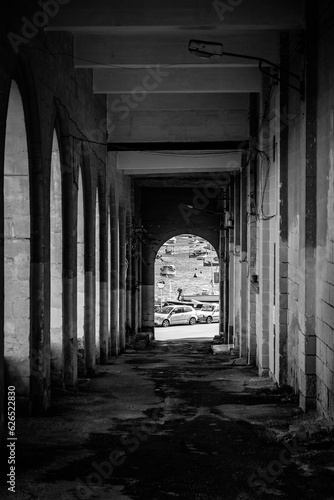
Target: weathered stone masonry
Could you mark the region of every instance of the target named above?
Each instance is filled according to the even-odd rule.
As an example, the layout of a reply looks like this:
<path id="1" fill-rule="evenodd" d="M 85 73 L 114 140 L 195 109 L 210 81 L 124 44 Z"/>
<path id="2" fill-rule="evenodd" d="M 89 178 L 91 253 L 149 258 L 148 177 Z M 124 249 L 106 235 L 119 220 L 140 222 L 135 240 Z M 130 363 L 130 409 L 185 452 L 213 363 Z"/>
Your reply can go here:
<path id="1" fill-rule="evenodd" d="M 74 3 L 59 1 L 59 18 L 50 20 L 50 30 L 37 29 L 15 48 L 4 32 L 0 52 L 0 163 L 1 167 L 0 242 L 0 427 L 4 430 L 6 387 L 16 385 L 18 412 L 39 413 L 50 409 L 53 387 L 74 387 L 79 377 L 93 375 L 97 367 L 122 353 L 136 332 L 154 332 L 154 257 L 165 240 L 180 233 L 193 233 L 207 239 L 219 253 L 221 289 L 220 333 L 223 339 L 236 345 L 241 356 L 258 367 L 259 374 L 293 387 L 303 410 L 315 409 L 331 421 L 334 417 L 334 127 L 333 59 L 334 29 L 330 22 L 332 6 L 324 0 L 292 2 L 271 0 L 270 9 L 260 9 L 257 1 L 241 2 L 224 21 L 224 27 L 212 5 L 192 7 L 190 1 L 166 6 L 162 17 L 153 5 L 127 2 L 121 9 L 112 1 L 107 10 L 84 1 L 85 7 L 73 21 Z M 183 27 L 189 23 L 189 32 L 205 22 L 238 51 L 258 51 L 282 66 L 278 81 L 275 68 L 266 65 L 265 74 L 260 72 L 256 62 L 246 63 L 235 56 L 230 64 L 196 66 L 187 51 Z M 24 19 L 33 19 L 39 2 L 17 2 L 5 19 L 11 32 L 21 36 Z M 144 22 L 146 31 L 134 46 L 135 35 L 120 35 L 117 28 L 127 26 L 142 31 Z M 99 35 L 84 32 L 85 27 L 92 28 L 95 21 Z M 241 38 L 230 36 L 236 26 L 243 32 Z M 142 226 L 149 234 L 150 242 L 140 233 Z M 95 49 L 106 67 L 97 64 Z M 77 21 L 80 34 L 70 31 Z M 174 25 L 177 33 L 166 33 Z M 263 29 L 254 32 L 258 22 Z"/>

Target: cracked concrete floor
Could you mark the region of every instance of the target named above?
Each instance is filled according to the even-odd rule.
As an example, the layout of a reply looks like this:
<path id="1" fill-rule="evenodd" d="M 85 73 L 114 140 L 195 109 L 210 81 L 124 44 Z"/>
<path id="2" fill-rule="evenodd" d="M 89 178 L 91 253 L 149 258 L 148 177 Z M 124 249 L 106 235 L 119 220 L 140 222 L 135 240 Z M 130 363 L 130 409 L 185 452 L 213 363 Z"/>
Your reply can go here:
<path id="1" fill-rule="evenodd" d="M 301 418 L 301 413 L 292 397 L 276 390 L 271 381 L 257 377 L 255 368 L 240 364 L 229 354 L 212 355 L 209 340 L 187 341 L 155 342 L 148 350 L 124 354 L 107 366 L 100 367 L 97 376 L 89 380 L 81 380 L 78 389 L 70 392 L 54 391 L 52 412 L 42 417 L 18 418 L 17 464 L 16 493 L 9 493 L 3 482 L 0 491 L 0 498 L 60 500 L 88 499 L 97 500 L 166 500 L 175 498 L 204 500 L 291 499 L 316 499 L 333 500 L 334 450 L 332 440 L 300 442 L 288 433 L 289 425 Z"/>

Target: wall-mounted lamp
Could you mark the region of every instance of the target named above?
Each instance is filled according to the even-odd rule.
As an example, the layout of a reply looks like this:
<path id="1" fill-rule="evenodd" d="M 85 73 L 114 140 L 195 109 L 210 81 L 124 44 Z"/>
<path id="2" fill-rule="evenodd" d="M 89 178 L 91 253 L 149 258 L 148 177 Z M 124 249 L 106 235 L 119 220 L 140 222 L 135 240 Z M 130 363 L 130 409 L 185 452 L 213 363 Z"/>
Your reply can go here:
<path id="1" fill-rule="evenodd" d="M 229 56 L 258 61 L 259 65 L 259 69 L 261 72 L 277 81 L 282 82 L 300 93 L 301 100 L 304 100 L 305 85 L 298 75 L 285 69 L 278 65 L 266 59 L 259 57 L 223 51 L 223 44 L 214 42 L 191 39 L 188 46 L 188 50 L 196 56 L 207 59 L 216 56 Z M 299 87 L 287 81 L 282 79 L 278 75 L 283 72 L 299 81 Z M 276 74 L 272 74 L 263 69 L 263 64 L 270 66 L 276 70 Z"/>
<path id="2" fill-rule="evenodd" d="M 189 51 L 193 53 L 199 57 L 205 58 L 207 59 L 213 56 L 222 56 L 224 52 L 223 51 L 223 44 L 207 41 L 202 41 L 193 39 L 189 41 L 189 45 L 188 47 Z"/>

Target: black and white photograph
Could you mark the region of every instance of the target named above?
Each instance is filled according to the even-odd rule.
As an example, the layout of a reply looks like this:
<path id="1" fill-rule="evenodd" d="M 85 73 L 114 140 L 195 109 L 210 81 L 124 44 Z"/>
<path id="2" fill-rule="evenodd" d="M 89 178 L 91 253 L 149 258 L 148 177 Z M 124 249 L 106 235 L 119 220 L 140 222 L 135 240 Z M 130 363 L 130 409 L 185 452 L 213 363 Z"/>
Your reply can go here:
<path id="1" fill-rule="evenodd" d="M 334 1 L 323 0 L 3 0 L 0 31 L 0 499 L 7 500 L 334 500 Z"/>

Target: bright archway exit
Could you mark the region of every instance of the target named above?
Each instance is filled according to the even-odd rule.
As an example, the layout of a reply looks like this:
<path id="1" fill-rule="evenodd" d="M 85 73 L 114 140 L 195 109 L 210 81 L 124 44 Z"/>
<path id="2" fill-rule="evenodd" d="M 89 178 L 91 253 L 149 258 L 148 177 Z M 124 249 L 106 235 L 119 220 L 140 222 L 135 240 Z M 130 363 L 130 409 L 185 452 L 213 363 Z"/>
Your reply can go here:
<path id="1" fill-rule="evenodd" d="M 219 334 L 219 260 L 216 250 L 207 240 L 192 234 L 180 234 L 169 239 L 160 247 L 155 260 L 155 336 L 156 340 L 212 337 Z"/>

